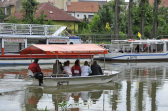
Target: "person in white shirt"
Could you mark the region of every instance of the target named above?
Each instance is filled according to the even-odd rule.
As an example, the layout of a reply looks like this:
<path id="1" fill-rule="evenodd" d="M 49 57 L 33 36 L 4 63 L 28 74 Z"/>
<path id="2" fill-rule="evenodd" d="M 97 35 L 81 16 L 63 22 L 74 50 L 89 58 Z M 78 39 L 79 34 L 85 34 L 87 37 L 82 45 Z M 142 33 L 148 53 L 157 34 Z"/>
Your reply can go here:
<path id="1" fill-rule="evenodd" d="M 64 63 L 64 67 L 63 67 L 65 71 L 66 69 L 66 74 L 68 74 L 70 78 L 72 75 L 71 68 L 69 67 L 69 63 L 71 62 L 67 61 L 65 62 Z"/>
<path id="2" fill-rule="evenodd" d="M 86 44 L 92 44 L 92 41 L 90 37 L 89 37 L 87 41 L 86 39 Z"/>
<path id="3" fill-rule="evenodd" d="M 81 76 L 87 76 L 92 73 L 91 68 L 89 66 L 87 61 L 85 61 L 83 66 L 81 68 Z"/>
<path id="4" fill-rule="evenodd" d="M 81 44 L 84 44 L 83 38 L 81 38 Z"/>

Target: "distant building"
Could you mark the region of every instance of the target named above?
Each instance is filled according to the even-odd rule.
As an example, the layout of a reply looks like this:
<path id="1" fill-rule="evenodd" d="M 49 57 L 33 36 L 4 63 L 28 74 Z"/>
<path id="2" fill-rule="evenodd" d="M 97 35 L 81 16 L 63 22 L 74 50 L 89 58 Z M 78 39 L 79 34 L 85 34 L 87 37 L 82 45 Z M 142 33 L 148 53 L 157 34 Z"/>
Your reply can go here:
<path id="1" fill-rule="evenodd" d="M 160 0 L 162 1 L 160 5 L 159 6 L 159 7 L 163 6 L 168 7 L 168 0 Z M 152 5 L 154 2 L 154 0 L 149 0 L 149 3 Z"/>
<path id="2" fill-rule="evenodd" d="M 20 11 L 21 7 L 22 9 L 21 2 L 23 0 L 0 0 L 0 7 L 2 7 L 5 13 L 5 15 L 9 15 L 13 14 L 18 11 Z"/>
<path id="3" fill-rule="evenodd" d="M 41 13 L 41 11 L 44 11 L 44 14 L 47 15 L 46 20 L 50 20 L 55 21 L 55 25 L 67 26 L 67 29 L 70 30 L 78 30 L 78 23 L 80 23 L 80 21 L 76 18 L 68 14 L 64 11 L 60 9 L 49 3 L 41 3 L 40 5 L 39 3 L 38 10 L 36 12 L 35 17 L 39 17 Z M 20 11 L 15 13 L 11 16 L 14 16 L 18 18 L 19 19 L 23 18 L 22 17 L 22 13 Z M 9 18 L 5 18 L 5 21 L 9 20 L 7 19 Z"/>
<path id="4" fill-rule="evenodd" d="M 62 10 L 65 10 L 66 6 L 66 4 L 68 1 L 73 2 L 78 2 L 78 0 L 37 0 L 37 2 L 42 3 L 46 2 L 51 3 L 55 6 Z"/>
<path id="5" fill-rule="evenodd" d="M 80 2 L 94 2 L 99 4 L 97 5 L 103 6 L 103 4 L 105 4 L 109 1 L 105 0 L 77 0 Z"/>
<path id="6" fill-rule="evenodd" d="M 97 13 L 99 8 L 98 3 L 94 2 L 93 3 L 91 2 L 67 2 L 67 7 L 65 11 L 67 11 L 67 13 L 75 17 L 75 18 L 82 19 L 83 19 L 86 14 L 86 17 L 91 20 L 91 18 L 95 15 L 93 14 Z"/>

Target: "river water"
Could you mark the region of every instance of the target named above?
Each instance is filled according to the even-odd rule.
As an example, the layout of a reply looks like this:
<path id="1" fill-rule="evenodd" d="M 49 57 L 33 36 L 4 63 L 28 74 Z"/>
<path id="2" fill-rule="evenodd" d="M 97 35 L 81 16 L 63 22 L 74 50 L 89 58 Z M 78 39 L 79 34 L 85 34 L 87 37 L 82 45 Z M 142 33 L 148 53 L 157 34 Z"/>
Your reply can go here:
<path id="1" fill-rule="evenodd" d="M 43 110 L 47 107 L 47 111 L 62 111 L 61 107 L 69 111 L 168 111 L 168 63 L 164 62 L 158 63 L 160 62 L 142 63 L 113 63 L 109 62 L 105 64 L 106 70 L 114 70 L 122 72 L 116 76 L 114 81 L 108 83 L 102 84 L 72 85 L 74 86 L 61 86 L 52 88 L 48 87 L 32 86 L 31 84 L 32 80 L 26 79 L 27 69 L 28 66 L 0 66 L 0 111 L 32 111 Z M 40 67 L 42 68 L 43 72 L 48 73 L 52 72 L 52 65 L 44 65 Z M 100 66 L 104 67 L 103 63 L 99 62 Z M 63 105 L 63 101 L 67 103 L 67 105 Z"/>

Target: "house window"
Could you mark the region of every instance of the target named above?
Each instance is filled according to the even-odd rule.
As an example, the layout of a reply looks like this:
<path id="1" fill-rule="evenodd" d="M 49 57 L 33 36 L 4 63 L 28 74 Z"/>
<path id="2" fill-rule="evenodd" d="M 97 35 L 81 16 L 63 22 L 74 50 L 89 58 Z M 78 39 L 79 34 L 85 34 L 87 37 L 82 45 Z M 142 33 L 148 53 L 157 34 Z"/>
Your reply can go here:
<path id="1" fill-rule="evenodd" d="M 88 15 L 88 19 L 93 19 L 91 18 L 95 15 Z"/>
<path id="2" fill-rule="evenodd" d="M 76 16 L 79 17 L 79 15 Z"/>

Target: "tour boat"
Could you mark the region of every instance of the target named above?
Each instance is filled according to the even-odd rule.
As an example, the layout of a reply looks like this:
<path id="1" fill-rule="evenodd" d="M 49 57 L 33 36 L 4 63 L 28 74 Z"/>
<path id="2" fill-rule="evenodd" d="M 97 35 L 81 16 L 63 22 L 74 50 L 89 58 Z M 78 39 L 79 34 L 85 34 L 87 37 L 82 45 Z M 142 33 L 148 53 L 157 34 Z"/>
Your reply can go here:
<path id="1" fill-rule="evenodd" d="M 76 55 L 80 56 L 82 54 L 107 54 L 107 50 L 102 48 L 97 45 L 93 44 L 79 44 L 67 45 L 63 45 L 47 44 L 49 45 L 43 44 L 34 44 L 29 47 L 22 50 L 20 52 L 21 55 L 26 54 L 42 54 L 51 55 L 55 55 L 56 59 L 58 59 L 58 55 Z M 114 76 L 120 72 L 114 71 L 104 71 L 104 74 L 102 75 L 89 76 L 69 77 L 61 77 L 65 74 L 51 74 L 44 77 L 43 84 L 41 85 L 45 86 L 50 87 L 61 85 L 71 85 L 82 84 L 101 83 L 105 83 L 111 81 L 112 81 Z M 33 85 L 39 85 L 39 80 L 34 78 L 32 78 L 33 82 Z M 29 75 L 32 75 L 33 77 L 33 74 L 29 69 Z M 105 68 L 105 62 L 104 64 L 104 70 Z M 92 55 L 91 57 L 90 56 L 92 62 Z"/>
<path id="2" fill-rule="evenodd" d="M 106 55 L 99 54 L 99 59 L 103 59 L 115 61 L 142 61 L 159 60 L 168 60 L 168 39 L 161 39 L 159 40 L 153 39 L 139 40 L 130 39 L 126 40 L 112 40 L 111 43 L 110 47 L 108 49 L 108 54 L 104 54 Z"/>
<path id="3" fill-rule="evenodd" d="M 51 55 L 38 54 L 34 55 L 20 55 L 19 53 L 22 49 L 26 48 L 32 44 L 73 44 L 81 44 L 81 38 L 77 36 L 73 36 L 69 34 L 66 30 L 66 26 L 56 25 L 49 25 L 29 24 L 23 24 L 5 23 L 0 23 L 0 42 L 1 46 L 0 53 L 0 65 L 27 65 L 31 62 L 31 58 L 37 58 L 41 59 L 39 64 L 53 64 L 55 61 L 55 56 Z M 75 55 L 69 56 L 65 55 L 63 56 L 59 56 L 59 58 L 70 58 L 74 59 L 79 57 Z M 85 55 L 81 55 L 80 58 L 87 58 L 91 56 Z"/>

